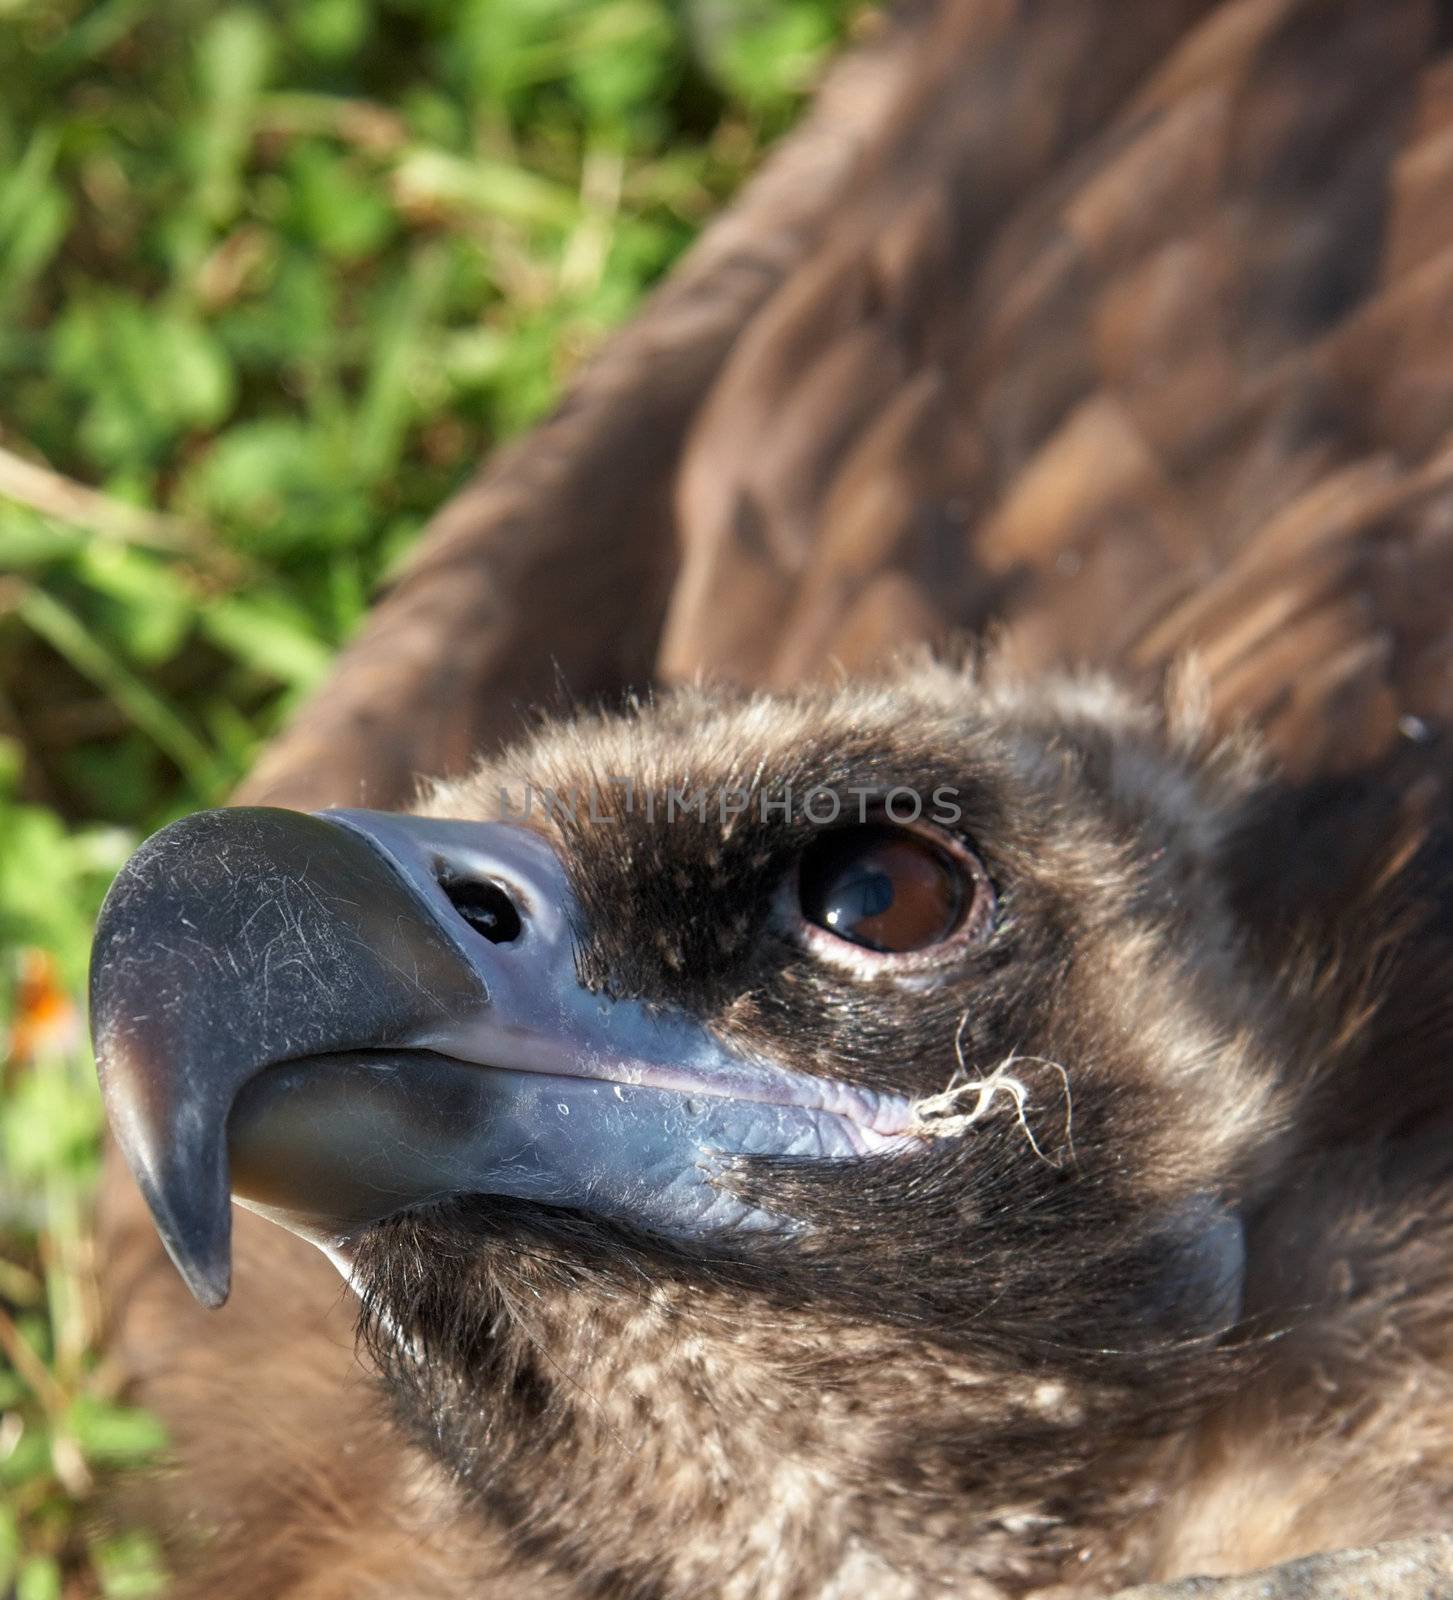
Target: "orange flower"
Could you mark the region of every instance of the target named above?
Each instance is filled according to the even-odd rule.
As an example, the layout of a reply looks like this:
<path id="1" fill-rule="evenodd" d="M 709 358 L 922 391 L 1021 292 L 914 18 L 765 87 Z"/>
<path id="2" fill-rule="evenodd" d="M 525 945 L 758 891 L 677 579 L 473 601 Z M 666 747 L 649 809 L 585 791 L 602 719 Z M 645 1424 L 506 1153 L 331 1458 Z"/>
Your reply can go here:
<path id="1" fill-rule="evenodd" d="M 79 1042 L 81 1027 L 80 1009 L 60 981 L 58 962 L 51 953 L 38 947 L 27 947 L 21 951 L 12 1024 L 6 1054 L 11 1064 L 20 1064 L 73 1047 Z"/>

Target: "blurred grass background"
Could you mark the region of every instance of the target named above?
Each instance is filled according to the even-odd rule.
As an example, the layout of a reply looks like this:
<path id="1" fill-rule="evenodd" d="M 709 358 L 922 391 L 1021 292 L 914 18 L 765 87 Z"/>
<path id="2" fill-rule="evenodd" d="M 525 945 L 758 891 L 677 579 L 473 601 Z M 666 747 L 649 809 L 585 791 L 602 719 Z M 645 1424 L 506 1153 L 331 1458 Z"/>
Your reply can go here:
<path id="1" fill-rule="evenodd" d="M 88 1216 L 101 1124 L 81 1012 L 90 924 L 110 876 L 141 836 L 186 809 L 219 802 L 359 620 L 378 581 L 491 444 L 542 415 L 573 370 L 688 243 L 790 121 L 854 8 L 847 0 L 300 0 L 263 7 L 190 0 L 0 0 L 0 1593 L 18 1600 L 159 1594 L 165 1582 L 148 1530 L 99 1527 L 92 1510 L 107 1474 L 165 1448 L 155 1422 L 125 1405 L 99 1351 Z"/>

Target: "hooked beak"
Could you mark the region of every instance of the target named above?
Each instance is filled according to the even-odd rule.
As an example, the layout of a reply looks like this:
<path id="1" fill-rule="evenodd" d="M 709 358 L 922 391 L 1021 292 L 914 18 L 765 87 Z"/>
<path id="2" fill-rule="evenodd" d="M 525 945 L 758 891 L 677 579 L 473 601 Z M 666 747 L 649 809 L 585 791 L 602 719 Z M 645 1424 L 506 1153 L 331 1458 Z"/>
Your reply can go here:
<path id="1" fill-rule="evenodd" d="M 547 842 L 526 828 L 359 811 L 317 814 L 239 807 L 189 816 L 146 841 L 117 878 L 101 914 L 92 960 L 91 1015 L 100 1077 L 111 1125 L 175 1263 L 203 1304 L 220 1305 L 230 1286 L 230 1196 L 336 1254 L 368 1226 L 411 1206 L 460 1194 L 496 1194 L 567 1207 L 687 1238 L 728 1228 L 793 1228 L 792 1221 L 754 1209 L 716 1181 L 736 1157 L 850 1157 L 897 1145 L 910 1119 L 907 1101 L 805 1076 L 733 1050 L 692 1016 L 592 993 L 577 978 L 573 940 L 578 908 L 561 861 Z"/>

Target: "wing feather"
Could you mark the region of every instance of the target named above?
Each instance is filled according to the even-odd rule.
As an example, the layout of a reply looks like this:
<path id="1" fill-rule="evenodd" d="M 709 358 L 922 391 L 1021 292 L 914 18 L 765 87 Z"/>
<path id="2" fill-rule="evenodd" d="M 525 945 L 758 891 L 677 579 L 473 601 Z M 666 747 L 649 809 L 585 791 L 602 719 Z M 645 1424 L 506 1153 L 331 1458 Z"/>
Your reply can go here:
<path id="1" fill-rule="evenodd" d="M 1387 748 L 1402 726 L 1446 712 L 1449 560 L 1443 455 L 1453 424 L 1453 87 L 1433 6 L 1247 0 L 1179 10 L 1172 39 L 1151 31 L 1120 47 L 1090 92 L 1055 78 L 1069 40 L 1102 42 L 1089 7 L 998 12 L 992 52 L 964 25 L 955 76 L 943 78 L 944 29 L 923 38 L 940 75 L 911 83 L 890 117 L 894 148 L 875 148 L 827 250 L 804 262 L 742 331 L 687 440 L 678 501 L 683 557 L 659 661 L 668 680 L 709 672 L 785 686 L 833 666 L 858 667 L 913 640 L 997 623 L 1027 664 L 1088 662 L 1151 677 L 1192 651 L 1210 675 L 1217 713 L 1258 719 L 1292 767 L 1341 766 Z M 1052 81 L 1062 99 L 1039 119 L 1025 111 Z"/>

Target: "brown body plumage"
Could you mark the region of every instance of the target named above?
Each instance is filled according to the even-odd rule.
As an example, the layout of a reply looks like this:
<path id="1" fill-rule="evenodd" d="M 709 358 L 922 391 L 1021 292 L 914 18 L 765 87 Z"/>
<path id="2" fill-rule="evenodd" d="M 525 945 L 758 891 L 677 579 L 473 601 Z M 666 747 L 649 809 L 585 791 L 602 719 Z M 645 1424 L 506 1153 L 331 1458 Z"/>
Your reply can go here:
<path id="1" fill-rule="evenodd" d="M 262 764 L 247 797 L 292 805 L 407 805 L 424 775 L 453 774 L 420 803 L 433 815 L 488 815 L 503 780 L 586 787 L 628 770 L 647 788 L 876 776 L 979 793 L 973 833 L 1012 914 L 947 991 L 875 989 L 870 1012 L 844 978 L 760 954 L 773 849 L 715 825 L 611 834 L 544 819 L 592 919 L 580 960 L 602 988 L 681 1003 L 745 1040 L 791 1036 L 803 1064 L 929 1097 L 1004 1069 L 1026 1090 L 931 1138 L 914 1188 L 798 1186 L 825 1242 L 791 1267 L 748 1255 L 685 1256 L 508 1201 L 473 1202 L 384 1224 L 363 1247 L 365 1364 L 354 1358 L 351 1306 L 327 1263 L 280 1232 L 240 1217 L 235 1301 L 214 1323 L 189 1306 L 120 1180 L 108 1196 L 106 1255 L 117 1353 L 173 1430 L 181 1463 L 162 1510 L 193 1594 L 642 1596 L 1081 1596 L 1195 1571 L 1233 1571 L 1442 1526 L 1453 1490 L 1446 795 L 1453 465 L 1453 65 L 1442 8 L 1416 3 L 961 4 L 909 9 L 839 67 L 812 118 L 579 385 L 572 403 L 455 502 L 317 703 Z M 780 691 L 861 671 L 959 630 L 999 635 L 987 662 L 949 668 L 911 659 L 880 680 L 757 702 L 700 690 L 610 719 L 553 723 L 506 757 L 474 767 L 562 677 L 583 700 L 702 675 Z M 1246 1230 L 1241 1305 L 1220 1297 L 1220 1214 Z M 1123 690 L 1056 669 L 1111 668 Z"/>

